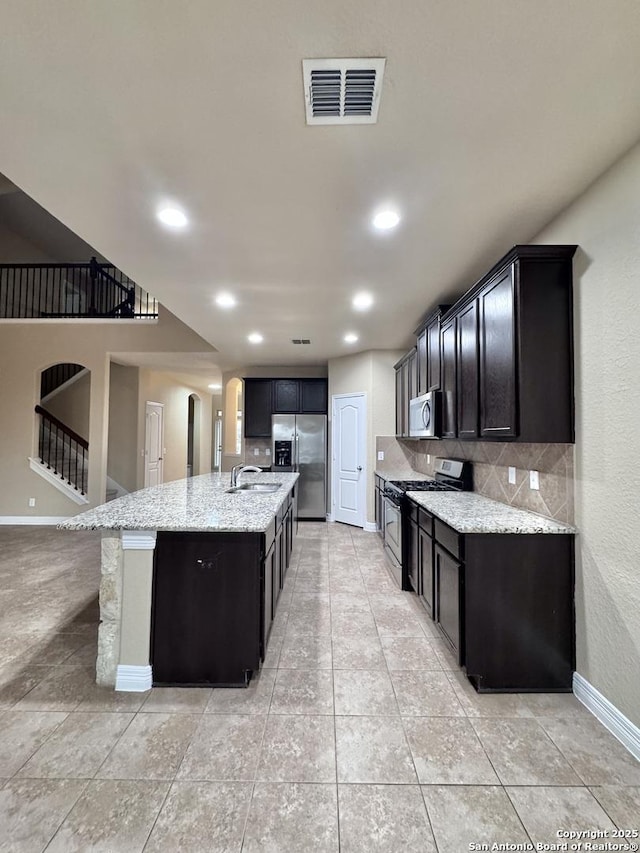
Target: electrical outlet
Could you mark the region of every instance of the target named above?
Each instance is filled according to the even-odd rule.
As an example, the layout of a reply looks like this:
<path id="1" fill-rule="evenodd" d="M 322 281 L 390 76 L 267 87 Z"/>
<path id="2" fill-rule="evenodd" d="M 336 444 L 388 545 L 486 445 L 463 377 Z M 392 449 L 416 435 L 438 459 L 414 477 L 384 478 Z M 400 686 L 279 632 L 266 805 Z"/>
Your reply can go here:
<path id="1" fill-rule="evenodd" d="M 426 463 L 427 465 L 431 463 L 431 456 L 430 454 L 426 454 Z"/>
<path id="2" fill-rule="evenodd" d="M 265 450 L 265 454 L 266 456 L 270 456 L 271 455 L 271 451 L 270 448 L 268 448 Z"/>
<path id="3" fill-rule="evenodd" d="M 508 466 L 508 480 L 509 484 L 516 484 L 516 468 L 512 466 Z"/>
<path id="4" fill-rule="evenodd" d="M 259 448 L 255 447 L 253 453 L 254 451 L 254 456 L 259 456 L 260 454 Z"/>
<path id="5" fill-rule="evenodd" d="M 535 490 L 539 490 L 539 472 L 532 469 L 529 473 L 530 485 L 530 489 Z"/>
<path id="6" fill-rule="evenodd" d="M 35 507 L 36 505 L 36 499 L 32 497 L 28 499 L 28 506 L 31 507 Z"/>
<path id="7" fill-rule="evenodd" d="M 377 454 L 377 460 L 379 461 L 383 461 L 384 459 L 384 451 L 378 451 Z"/>

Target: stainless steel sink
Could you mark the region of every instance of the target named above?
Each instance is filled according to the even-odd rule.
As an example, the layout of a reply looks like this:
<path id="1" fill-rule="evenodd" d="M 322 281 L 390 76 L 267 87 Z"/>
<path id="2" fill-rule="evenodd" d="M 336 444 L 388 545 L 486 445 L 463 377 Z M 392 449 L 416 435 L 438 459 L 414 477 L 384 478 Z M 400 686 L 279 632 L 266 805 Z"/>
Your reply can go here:
<path id="1" fill-rule="evenodd" d="M 245 491 L 263 493 L 269 493 L 277 491 L 280 487 L 282 483 L 262 482 L 257 483 L 244 483 L 238 486 L 228 489 L 226 493 L 233 493 Z"/>

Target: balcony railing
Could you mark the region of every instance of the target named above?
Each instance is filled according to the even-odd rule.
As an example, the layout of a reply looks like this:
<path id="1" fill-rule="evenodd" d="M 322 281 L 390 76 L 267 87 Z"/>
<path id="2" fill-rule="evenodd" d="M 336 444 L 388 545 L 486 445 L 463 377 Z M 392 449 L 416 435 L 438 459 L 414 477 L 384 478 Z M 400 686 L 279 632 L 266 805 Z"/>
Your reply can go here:
<path id="1" fill-rule="evenodd" d="M 157 301 L 113 265 L 100 263 L 93 257 L 89 263 L 50 264 L 0 264 L 0 319 L 105 318 L 145 319 L 158 317 Z"/>

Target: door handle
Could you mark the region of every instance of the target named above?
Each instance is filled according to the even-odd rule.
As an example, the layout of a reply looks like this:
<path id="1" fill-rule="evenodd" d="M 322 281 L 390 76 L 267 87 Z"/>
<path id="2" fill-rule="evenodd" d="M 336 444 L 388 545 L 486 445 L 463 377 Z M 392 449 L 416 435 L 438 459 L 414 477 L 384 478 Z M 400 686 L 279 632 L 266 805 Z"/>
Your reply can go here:
<path id="1" fill-rule="evenodd" d="M 357 470 L 360 471 L 362 470 L 362 466 L 357 466 Z"/>

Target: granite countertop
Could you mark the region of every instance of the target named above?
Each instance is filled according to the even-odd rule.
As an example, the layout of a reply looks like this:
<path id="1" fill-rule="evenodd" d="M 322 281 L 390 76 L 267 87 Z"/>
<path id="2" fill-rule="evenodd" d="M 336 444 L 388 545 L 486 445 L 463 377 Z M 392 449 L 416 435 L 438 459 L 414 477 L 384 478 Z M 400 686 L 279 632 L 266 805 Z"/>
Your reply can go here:
<path id="1" fill-rule="evenodd" d="M 570 534 L 576 532 L 576 528 L 535 513 L 512 507 L 471 492 L 408 492 L 408 497 L 456 530 L 461 533 Z"/>
<path id="2" fill-rule="evenodd" d="M 386 481 L 395 480 L 410 480 L 419 481 L 434 480 L 433 476 L 417 472 L 409 468 L 395 468 L 397 469 L 385 470 L 376 469 L 374 473 Z"/>
<path id="3" fill-rule="evenodd" d="M 239 484 L 246 482 L 279 482 L 281 486 L 278 491 L 270 493 L 238 492 L 231 494 L 225 493 L 230 486 L 230 473 L 206 474 L 136 491 L 73 517 L 58 525 L 59 529 L 76 530 L 114 529 L 137 530 L 247 532 L 265 532 L 298 479 L 299 473 L 248 473 L 240 475 Z"/>

